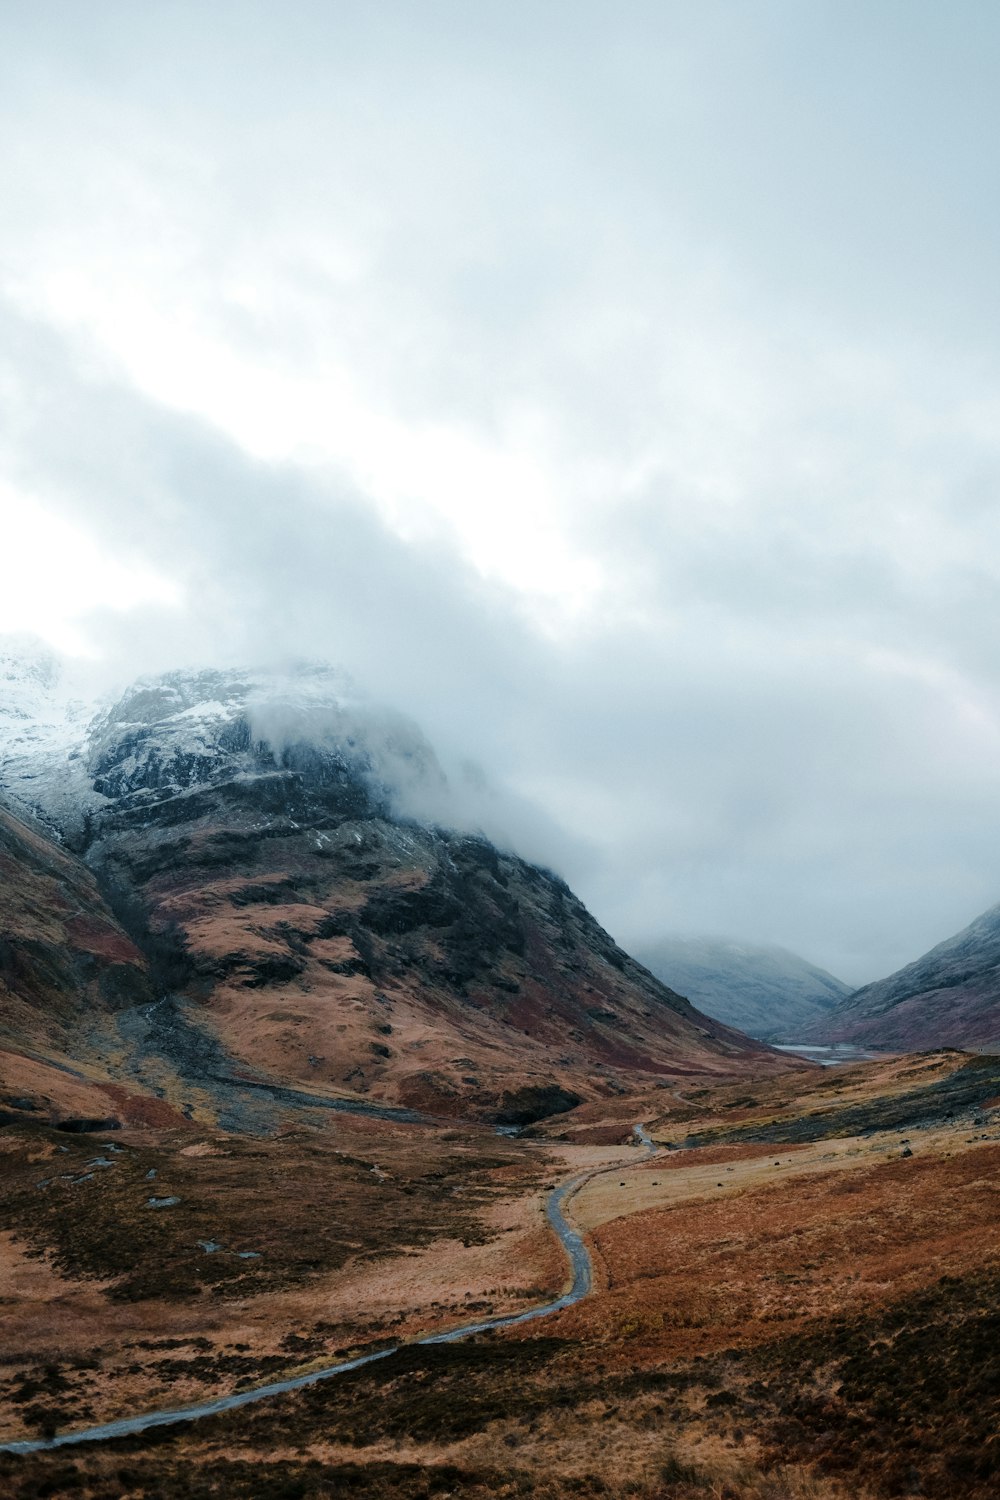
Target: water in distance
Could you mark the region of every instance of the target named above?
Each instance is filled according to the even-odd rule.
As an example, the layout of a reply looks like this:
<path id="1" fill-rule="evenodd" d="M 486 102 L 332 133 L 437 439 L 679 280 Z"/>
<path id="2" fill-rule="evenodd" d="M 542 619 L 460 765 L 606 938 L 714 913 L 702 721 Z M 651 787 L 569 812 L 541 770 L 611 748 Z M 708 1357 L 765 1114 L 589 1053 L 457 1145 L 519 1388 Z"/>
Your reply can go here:
<path id="1" fill-rule="evenodd" d="M 828 1045 L 796 1044 L 775 1044 L 776 1050 L 800 1056 L 826 1067 L 841 1064 L 871 1060 L 889 1054 L 844 1043 Z"/>

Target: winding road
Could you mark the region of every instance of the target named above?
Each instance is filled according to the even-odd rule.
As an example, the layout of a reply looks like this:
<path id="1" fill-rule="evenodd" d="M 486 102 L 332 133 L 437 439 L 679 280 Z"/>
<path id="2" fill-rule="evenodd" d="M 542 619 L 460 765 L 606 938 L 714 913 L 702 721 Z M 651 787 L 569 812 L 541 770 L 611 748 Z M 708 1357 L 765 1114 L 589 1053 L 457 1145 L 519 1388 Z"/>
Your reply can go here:
<path id="1" fill-rule="evenodd" d="M 568 1202 L 582 1185 L 605 1172 L 624 1169 L 622 1162 L 580 1173 L 553 1189 L 546 1200 L 547 1219 L 567 1255 L 572 1275 L 570 1288 L 559 1297 L 522 1313 L 495 1317 L 464 1325 L 444 1333 L 428 1335 L 311 1372 L 178 1409 L 160 1410 L 43 1438 L 0 1443 L 0 1453 L 27 1454 L 130 1436 L 155 1428 L 179 1424 L 222 1413 L 320 1383 L 346 1373 L 391 1357 L 404 1347 L 451 1343 L 484 1332 L 528 1322 L 556 1313 L 582 1300 L 592 1289 L 592 1263 L 584 1238 L 565 1215 Z M 646 1157 L 658 1149 L 642 1123 L 632 1127 Z"/>

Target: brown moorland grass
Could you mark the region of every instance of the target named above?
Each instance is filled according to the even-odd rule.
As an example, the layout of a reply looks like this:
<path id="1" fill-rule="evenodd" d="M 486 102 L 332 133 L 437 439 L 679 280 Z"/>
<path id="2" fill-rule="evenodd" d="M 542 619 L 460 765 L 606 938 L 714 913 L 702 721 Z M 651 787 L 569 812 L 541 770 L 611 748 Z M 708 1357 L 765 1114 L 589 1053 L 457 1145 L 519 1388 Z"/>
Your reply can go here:
<path id="1" fill-rule="evenodd" d="M 0 1313 L 0 1432 L 13 1436 L 26 1427 L 95 1420 L 257 1382 L 308 1361 L 331 1361 L 369 1343 L 457 1322 L 487 1311 L 517 1310 L 560 1288 L 565 1261 L 543 1223 L 545 1155 L 482 1130 L 405 1127 L 351 1117 L 311 1128 L 300 1125 L 273 1138 L 130 1130 L 103 1136 L 65 1134 L 40 1125 L 9 1126 L 0 1136 Z M 26 1375 L 37 1382 L 50 1369 L 48 1398 L 40 1406 L 11 1397 Z"/>
<path id="2" fill-rule="evenodd" d="M 801 1155 L 742 1157 L 743 1175 L 716 1176 L 721 1164 L 674 1171 L 657 1187 L 654 1167 L 644 1172 L 651 1186 L 634 1188 L 640 1211 L 605 1220 L 593 1233 L 603 1273 L 603 1294 L 561 1315 L 559 1331 L 616 1348 L 628 1345 L 627 1362 L 687 1356 L 771 1337 L 775 1324 L 794 1326 L 813 1317 L 876 1304 L 917 1289 L 941 1275 L 967 1275 L 980 1267 L 991 1246 L 1000 1249 L 1000 1143 L 978 1142 L 946 1152 L 944 1135 L 935 1150 L 901 1160 L 898 1145 L 873 1159 L 869 1147 L 852 1157 L 850 1143 L 824 1163 L 811 1159 L 800 1166 Z M 580 1216 L 601 1217 L 615 1191 L 613 1176 L 583 1191 Z M 660 1208 L 642 1208 L 643 1198 L 669 1192 L 673 1201 Z M 706 1182 L 721 1182 L 707 1199 Z"/>
<path id="3" fill-rule="evenodd" d="M 548 1320 L 462 1344 L 408 1349 L 368 1370 L 221 1418 L 98 1450 L 0 1464 L 0 1480 L 21 1500 L 43 1493 L 78 1497 L 177 1494 L 190 1474 L 195 1494 L 327 1496 L 630 1495 L 652 1500 L 866 1500 L 921 1494 L 932 1500 L 990 1500 L 998 1492 L 1000 1245 L 1000 1120 L 957 1116 L 934 1086 L 960 1074 L 963 1059 L 879 1062 L 840 1081 L 799 1074 L 806 1118 L 821 1100 L 849 1088 L 851 1108 L 883 1105 L 927 1084 L 942 1113 L 905 1147 L 898 1131 L 772 1146 L 745 1139 L 646 1160 L 633 1149 L 550 1141 L 546 1163 L 557 1175 L 612 1156 L 615 1170 L 583 1189 L 573 1211 L 592 1228 L 598 1282 L 592 1297 Z M 359 1321 L 390 1314 L 394 1263 L 406 1274 L 395 1290 L 424 1300 L 425 1315 L 441 1316 L 464 1255 L 485 1257 L 475 1274 L 512 1285 L 529 1203 L 539 1204 L 541 1158 L 533 1157 L 536 1176 L 519 1181 L 512 1168 L 504 1191 L 475 1207 L 483 1234 L 479 1245 L 432 1240 L 399 1261 L 353 1262 L 274 1292 L 268 1305 L 304 1311 L 318 1291 L 341 1319 L 355 1290 Z M 777 1101 L 794 1122 L 793 1079 L 771 1083 L 762 1104 L 735 1104 L 732 1086 L 703 1094 L 703 1120 L 766 1117 Z M 58 1384 L 73 1373 L 31 1365 L 19 1374 L 25 1405 L 39 1420 L 67 1397 Z M 139 1352 L 165 1365 L 201 1360 L 219 1378 L 225 1357 L 260 1357 L 266 1345 L 199 1348 L 193 1333 L 187 1346 Z M 292 1333 L 306 1359 L 328 1333 L 304 1319 Z M 188 1155 L 184 1160 L 207 1168 L 218 1157 Z M 538 1147 L 514 1141 L 511 1158 Z"/>

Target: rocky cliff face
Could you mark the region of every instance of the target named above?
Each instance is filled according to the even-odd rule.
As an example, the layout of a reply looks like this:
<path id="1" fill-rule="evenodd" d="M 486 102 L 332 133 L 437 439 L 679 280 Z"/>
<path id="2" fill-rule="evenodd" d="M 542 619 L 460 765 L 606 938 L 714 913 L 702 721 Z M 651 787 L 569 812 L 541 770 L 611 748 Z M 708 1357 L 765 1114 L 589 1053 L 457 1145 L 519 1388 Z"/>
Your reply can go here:
<path id="1" fill-rule="evenodd" d="M 797 955 L 779 947 L 762 947 L 720 938 L 668 938 L 639 950 L 636 955 L 657 977 L 667 980 L 708 1014 L 755 1037 L 771 1042 L 793 1042 L 801 1039 L 811 1027 L 821 1022 L 833 1007 L 850 993 L 850 986 Z"/>
<path id="2" fill-rule="evenodd" d="M 310 667 L 281 682 L 244 673 L 175 674 L 136 686 L 95 718 L 81 746 L 69 752 L 83 788 L 67 817 L 63 775 L 32 779 L 32 802 L 86 862 L 119 924 L 145 956 L 161 1011 L 156 1043 L 181 1080 L 242 1078 L 456 1114 L 478 1113 L 514 1123 L 566 1107 L 583 1096 L 618 1091 L 636 1076 L 730 1071 L 769 1054 L 694 1009 L 618 948 L 561 880 L 476 836 L 427 825 L 400 812 L 400 788 L 415 801 L 441 799 L 444 777 L 428 745 L 411 725 L 364 708 L 335 674 Z M 108 1015 L 101 1044 L 106 1058 L 136 1042 L 137 1017 Z"/>
<path id="3" fill-rule="evenodd" d="M 889 977 L 856 990 L 810 1032 L 810 1040 L 855 1043 L 862 1046 L 908 1051 L 948 1047 L 996 1050 L 1000 1045 L 1000 904 L 983 913 L 965 929 Z"/>

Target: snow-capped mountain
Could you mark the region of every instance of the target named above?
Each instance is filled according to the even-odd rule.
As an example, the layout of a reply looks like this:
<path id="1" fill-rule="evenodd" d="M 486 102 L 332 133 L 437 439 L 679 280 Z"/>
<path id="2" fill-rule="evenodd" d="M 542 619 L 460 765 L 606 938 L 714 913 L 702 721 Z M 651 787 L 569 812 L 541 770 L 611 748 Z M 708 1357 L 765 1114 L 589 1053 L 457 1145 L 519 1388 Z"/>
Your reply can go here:
<path id="1" fill-rule="evenodd" d="M 285 671 L 213 670 L 178 671 L 136 681 L 115 699 L 81 696 L 59 657 L 31 638 L 9 638 L 0 648 L 0 789 L 13 807 L 38 819 L 60 837 L 78 843 L 85 820 L 111 801 L 134 808 L 210 784 L 241 769 L 246 775 L 259 773 L 261 754 L 287 758 L 292 748 L 309 746 L 359 773 L 400 814 L 448 821 L 448 783 L 429 744 L 414 724 L 367 701 L 343 672 L 325 663 L 301 663 Z"/>
<path id="2" fill-rule="evenodd" d="M 7 722 L 17 743 L 4 765 L 3 795 L 40 815 L 96 878 L 95 895 L 108 909 L 83 925 L 116 920 L 144 957 L 160 1014 L 105 1006 L 102 1019 L 82 1008 L 79 1018 L 110 1058 L 135 1058 L 136 1045 L 173 1060 L 179 1097 L 250 1070 L 282 1085 L 320 1087 L 446 1114 L 483 1114 L 512 1121 L 550 1112 L 584 1096 L 622 1089 L 629 1078 L 738 1071 L 749 1057 L 764 1067 L 786 1066 L 761 1046 L 700 1014 L 621 950 L 559 878 L 461 825 L 443 770 L 419 728 L 369 701 L 337 670 L 311 663 L 283 673 L 234 670 L 169 673 L 137 682 L 84 720 L 59 711 L 58 681 L 40 660 L 10 673 Z"/>
<path id="3" fill-rule="evenodd" d="M 129 797 L 155 801 L 232 775 L 238 767 L 244 774 L 259 773 L 262 755 L 279 761 L 308 748 L 354 770 L 389 799 L 404 802 L 417 786 L 441 789 L 445 780 L 432 750 L 416 725 L 368 702 L 342 671 L 324 663 L 302 663 L 286 672 L 245 670 L 177 672 L 135 683 L 111 707 L 96 716 L 87 729 L 85 755 L 95 790 L 105 798 Z"/>

